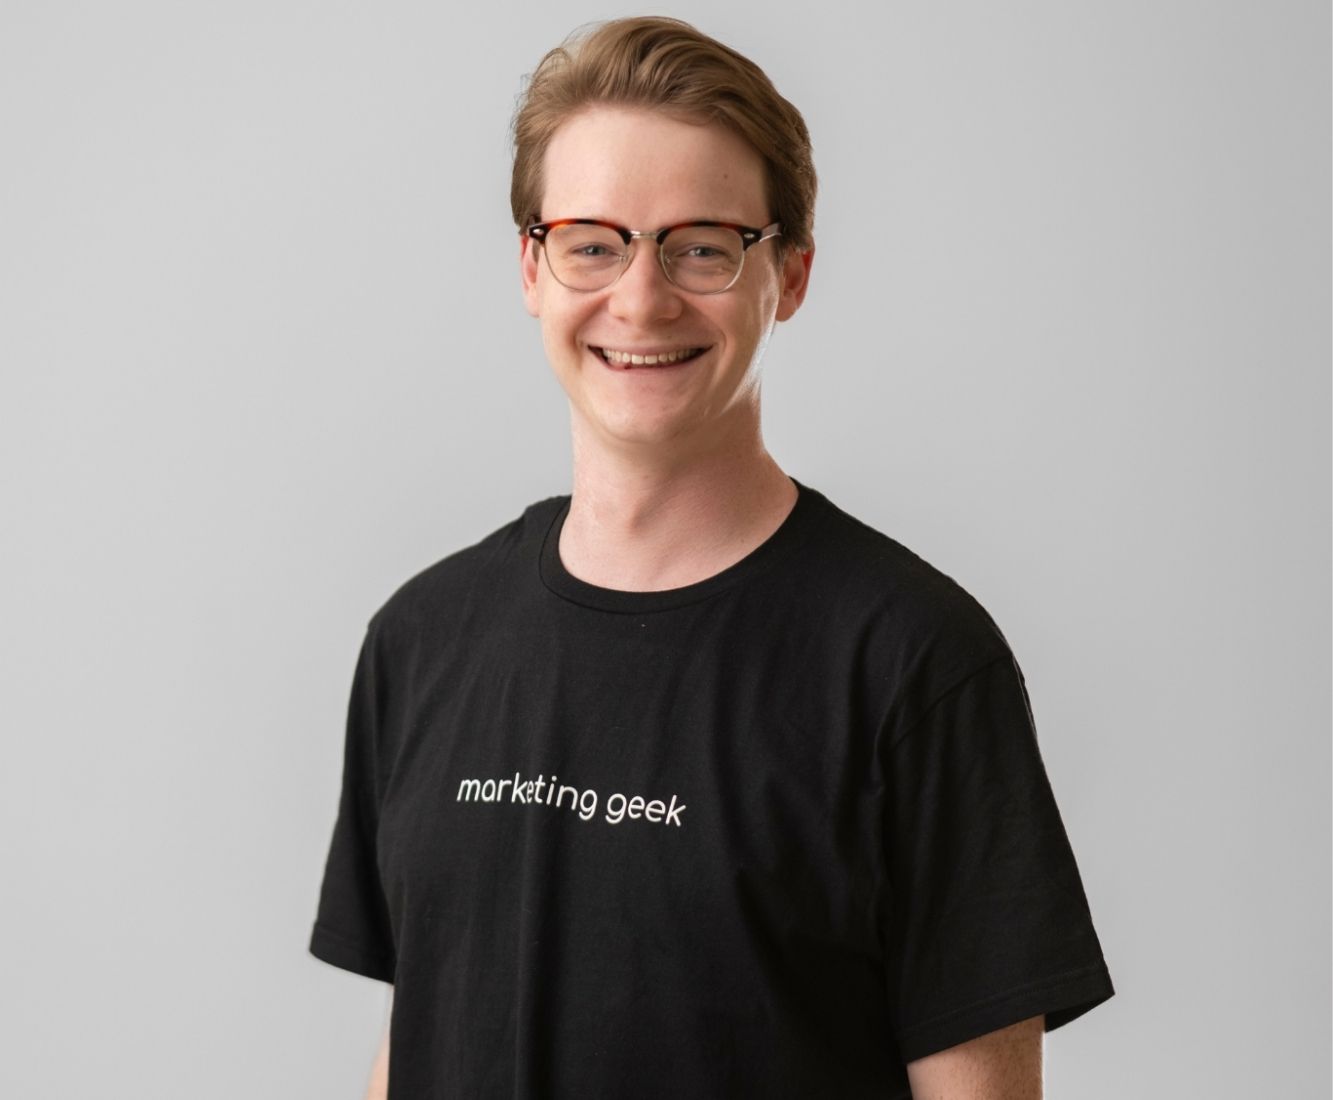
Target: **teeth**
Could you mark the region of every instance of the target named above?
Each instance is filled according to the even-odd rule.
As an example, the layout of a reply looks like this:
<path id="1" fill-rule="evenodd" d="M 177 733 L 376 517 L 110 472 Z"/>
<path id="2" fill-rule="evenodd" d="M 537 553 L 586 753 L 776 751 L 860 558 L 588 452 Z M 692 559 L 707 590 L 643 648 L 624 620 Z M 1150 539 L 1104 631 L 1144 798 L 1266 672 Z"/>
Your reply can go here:
<path id="1" fill-rule="evenodd" d="M 602 348 L 603 358 L 612 363 L 626 365 L 652 365 L 673 363 L 689 357 L 699 349 L 685 348 L 655 355 L 641 355 L 623 352 L 608 348 Z"/>

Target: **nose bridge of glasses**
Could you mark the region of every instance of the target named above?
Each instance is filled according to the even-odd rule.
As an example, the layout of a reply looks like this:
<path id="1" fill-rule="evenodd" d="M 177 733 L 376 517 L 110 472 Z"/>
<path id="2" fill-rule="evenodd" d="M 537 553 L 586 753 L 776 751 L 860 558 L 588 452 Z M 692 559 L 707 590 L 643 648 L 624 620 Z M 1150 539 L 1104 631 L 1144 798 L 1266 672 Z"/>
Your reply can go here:
<path id="1" fill-rule="evenodd" d="M 641 250 L 655 254 L 657 272 L 666 278 L 667 282 L 674 286 L 674 282 L 671 278 L 663 246 L 666 231 L 653 231 L 623 230 L 622 237 L 628 237 L 621 260 L 620 270 L 614 282 L 620 282 L 634 259 L 634 242 L 641 239 L 645 241 Z"/>

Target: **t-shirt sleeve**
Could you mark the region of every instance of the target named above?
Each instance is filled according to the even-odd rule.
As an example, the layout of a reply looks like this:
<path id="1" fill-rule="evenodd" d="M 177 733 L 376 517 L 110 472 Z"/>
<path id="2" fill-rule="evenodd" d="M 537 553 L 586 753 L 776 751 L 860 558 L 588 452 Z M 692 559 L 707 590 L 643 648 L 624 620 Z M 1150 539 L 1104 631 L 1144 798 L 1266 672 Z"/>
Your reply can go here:
<path id="1" fill-rule="evenodd" d="M 1114 995 L 1075 859 L 1041 758 L 1024 679 L 1011 652 L 982 666 L 946 692 L 898 736 L 888 752 L 886 847 L 891 898 L 887 975 L 900 1055 L 907 1062 L 1043 1013 L 1047 1032 L 1073 1020 Z"/>
<path id="2" fill-rule="evenodd" d="M 379 779 L 377 759 L 383 708 L 377 668 L 374 624 L 367 629 L 355 669 L 348 708 L 344 746 L 344 759 L 338 810 L 324 871 L 316 916 L 309 944 L 310 953 L 329 964 L 372 978 L 393 982 L 396 960 L 391 922 L 378 867 L 376 844 L 378 823 Z"/>

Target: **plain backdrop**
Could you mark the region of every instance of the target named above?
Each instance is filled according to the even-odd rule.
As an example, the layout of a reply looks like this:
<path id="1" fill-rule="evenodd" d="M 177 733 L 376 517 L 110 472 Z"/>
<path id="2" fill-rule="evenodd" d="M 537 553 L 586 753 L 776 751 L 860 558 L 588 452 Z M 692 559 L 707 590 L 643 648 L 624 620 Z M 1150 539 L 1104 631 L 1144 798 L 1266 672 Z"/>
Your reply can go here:
<path id="1" fill-rule="evenodd" d="M 305 952 L 336 808 L 347 692 L 365 621 L 401 581 L 571 486 L 567 406 L 521 301 L 508 194 L 508 122 L 525 73 L 576 25 L 642 10 L 579 4 L 326 3 L 7 0 L 0 9 L 0 391 L 4 766 L 0 774 L 4 882 L 0 1095 L 29 1097 L 359 1098 L 384 1021 L 386 987 L 319 962 Z M 667 9 L 755 58 L 810 124 L 820 181 L 812 291 L 765 358 L 765 442 L 783 468 L 959 580 L 999 621 L 1025 670 L 1043 751 L 1119 995 L 1047 1039 L 1047 1088 L 1052 1099 L 1328 1097 L 1330 1088 L 1330 14 L 1326 3 L 1153 0 L 679 5 Z"/>

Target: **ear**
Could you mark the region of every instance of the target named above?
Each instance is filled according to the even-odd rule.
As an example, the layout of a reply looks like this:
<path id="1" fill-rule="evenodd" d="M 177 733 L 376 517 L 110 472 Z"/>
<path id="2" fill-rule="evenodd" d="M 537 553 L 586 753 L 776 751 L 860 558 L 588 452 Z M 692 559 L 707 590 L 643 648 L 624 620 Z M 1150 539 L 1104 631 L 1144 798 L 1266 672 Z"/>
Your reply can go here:
<path id="1" fill-rule="evenodd" d="M 520 270 L 525 306 L 530 315 L 534 317 L 540 317 L 539 298 L 537 289 L 538 269 L 537 242 L 530 237 L 524 235 L 520 240 Z"/>
<path id="2" fill-rule="evenodd" d="M 808 250 L 802 251 L 791 249 L 786 253 L 780 273 L 780 298 L 775 317 L 776 321 L 786 321 L 793 316 L 804 300 L 808 287 L 810 270 L 812 265 L 815 250 L 813 242 Z"/>

